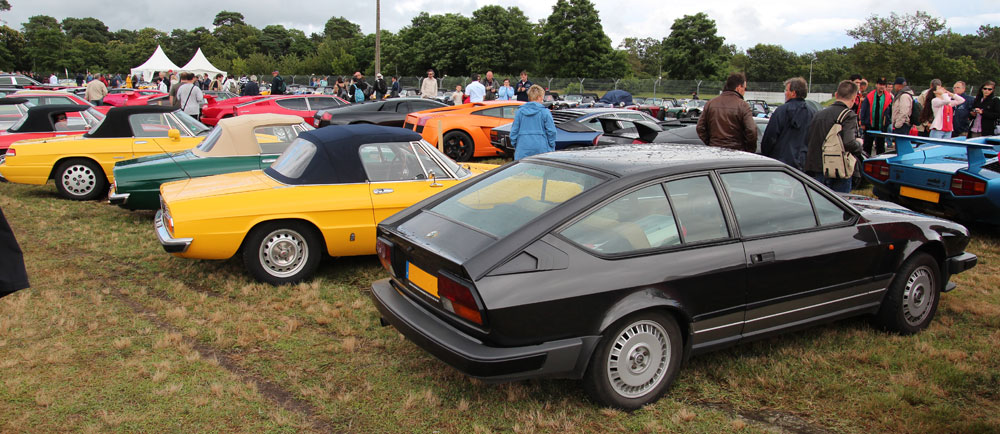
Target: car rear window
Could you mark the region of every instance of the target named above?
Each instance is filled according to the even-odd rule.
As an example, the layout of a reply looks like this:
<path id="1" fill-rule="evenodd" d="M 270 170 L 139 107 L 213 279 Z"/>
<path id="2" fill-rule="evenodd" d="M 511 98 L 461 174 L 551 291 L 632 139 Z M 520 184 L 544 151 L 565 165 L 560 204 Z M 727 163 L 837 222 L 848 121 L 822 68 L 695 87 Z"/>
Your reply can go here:
<path id="1" fill-rule="evenodd" d="M 447 199 L 429 210 L 435 213 L 500 238 L 509 234 L 558 205 L 601 183 L 602 179 L 585 173 L 565 168 L 532 163 L 520 163 L 508 167 Z"/>

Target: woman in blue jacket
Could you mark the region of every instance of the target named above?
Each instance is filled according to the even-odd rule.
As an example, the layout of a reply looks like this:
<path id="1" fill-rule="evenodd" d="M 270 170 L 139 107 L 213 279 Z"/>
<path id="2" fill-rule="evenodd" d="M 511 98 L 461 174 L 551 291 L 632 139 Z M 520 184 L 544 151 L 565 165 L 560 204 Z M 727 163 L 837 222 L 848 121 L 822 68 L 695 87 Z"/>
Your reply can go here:
<path id="1" fill-rule="evenodd" d="M 513 100 L 515 99 L 515 94 L 514 90 L 510 85 L 510 79 L 503 79 L 503 85 L 498 90 L 497 99 L 502 101 Z"/>
<path id="2" fill-rule="evenodd" d="M 544 89 L 537 85 L 532 85 L 527 92 L 529 102 L 523 105 L 517 110 L 510 134 L 511 142 L 515 149 L 514 159 L 518 160 L 533 155 L 554 151 L 555 147 L 556 133 L 552 116 L 549 110 L 541 104 L 544 96 Z"/>

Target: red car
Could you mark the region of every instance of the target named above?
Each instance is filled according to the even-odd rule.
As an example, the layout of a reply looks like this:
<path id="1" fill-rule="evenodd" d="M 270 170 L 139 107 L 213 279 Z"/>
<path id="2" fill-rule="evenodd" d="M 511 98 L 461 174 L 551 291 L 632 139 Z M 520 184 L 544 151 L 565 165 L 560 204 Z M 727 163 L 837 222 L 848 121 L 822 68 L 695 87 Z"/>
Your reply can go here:
<path id="1" fill-rule="evenodd" d="M 34 90 L 23 90 L 12 95 L 20 98 L 24 98 L 36 106 L 40 106 L 58 104 L 62 105 L 69 104 L 76 104 L 93 106 L 90 102 L 75 94 L 62 91 Z M 102 113 L 106 113 L 112 107 L 108 106 L 97 106 L 96 109 Z"/>
<path id="2" fill-rule="evenodd" d="M 220 119 L 231 117 L 236 115 L 235 107 L 243 104 L 268 98 L 267 96 L 240 96 L 242 97 L 231 98 L 223 100 L 217 100 L 208 104 L 202 108 L 200 121 L 206 125 L 213 126 L 217 124 Z"/>
<path id="3" fill-rule="evenodd" d="M 314 116 L 317 110 L 327 109 L 350 104 L 346 101 L 333 95 L 325 95 L 305 94 L 303 95 L 286 95 L 272 96 L 257 100 L 244 103 L 234 106 L 235 116 L 248 114 L 269 113 L 286 114 L 300 116 L 309 124 L 315 127 L 317 122 Z M 228 102 L 232 99 L 223 101 Z"/>
<path id="4" fill-rule="evenodd" d="M 0 155 L 5 154 L 12 143 L 22 140 L 45 138 L 60 136 L 83 134 L 102 121 L 106 116 L 91 105 L 73 104 L 52 104 L 54 105 L 36 106 L 28 108 L 26 115 L 8 129 L 0 130 Z M 67 118 L 63 123 L 58 121 L 62 114 Z"/>
<path id="5" fill-rule="evenodd" d="M 141 89 L 119 88 L 110 89 L 108 95 L 103 99 L 103 103 L 109 106 L 138 105 L 144 105 L 148 103 L 148 98 L 143 97 L 164 96 L 168 94 L 152 89 Z"/>

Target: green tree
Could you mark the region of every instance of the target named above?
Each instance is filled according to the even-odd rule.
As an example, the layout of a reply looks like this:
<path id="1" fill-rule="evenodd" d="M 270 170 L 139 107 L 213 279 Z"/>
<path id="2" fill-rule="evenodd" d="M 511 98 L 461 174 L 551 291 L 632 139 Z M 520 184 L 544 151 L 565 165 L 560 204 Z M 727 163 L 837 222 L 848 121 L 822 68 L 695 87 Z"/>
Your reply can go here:
<path id="1" fill-rule="evenodd" d="M 0 27 L 0 70 L 7 71 L 25 69 L 31 65 L 24 65 L 26 40 L 22 33 L 10 27 L 4 25 Z"/>
<path id="2" fill-rule="evenodd" d="M 40 71 L 55 71 L 63 68 L 63 48 L 66 43 L 66 39 L 62 32 L 60 24 L 54 17 L 43 15 L 37 15 L 29 18 L 28 22 L 23 24 L 23 32 L 26 44 L 26 54 L 31 61 L 33 70 Z"/>
<path id="3" fill-rule="evenodd" d="M 858 41 L 851 50 L 851 59 L 858 71 L 867 77 L 903 75 L 913 84 L 928 82 L 938 74 L 930 60 L 943 54 L 936 50 L 940 48 L 935 42 L 939 33 L 945 28 L 945 22 L 922 11 L 918 11 L 913 14 L 900 15 L 892 12 L 888 17 L 872 15 L 863 23 L 852 29 L 848 30 L 847 34 Z"/>
<path id="4" fill-rule="evenodd" d="M 541 68 L 543 73 L 561 77 L 622 77 L 628 68 L 624 54 L 613 51 L 610 39 L 604 32 L 596 9 L 590 0 L 557 0 L 543 27 L 538 43 L 538 51 L 547 54 L 541 58 Z"/>
<path id="5" fill-rule="evenodd" d="M 236 12 L 224 11 L 220 11 L 216 16 L 213 21 L 213 26 L 219 27 L 222 26 L 228 26 L 245 25 L 244 18 L 243 14 Z"/>
<path id="6" fill-rule="evenodd" d="M 471 71 L 483 73 L 489 69 L 498 73 L 515 74 L 522 70 L 534 69 L 536 56 L 536 38 L 532 24 L 526 15 L 517 7 L 504 8 L 496 5 L 487 5 L 473 12 L 468 59 Z"/>
<path id="7" fill-rule="evenodd" d="M 670 79 L 680 79 L 685 80 L 714 77 L 719 75 L 721 68 L 731 56 L 726 54 L 724 43 L 724 38 L 718 35 L 715 21 L 709 18 L 707 14 L 701 12 L 694 15 L 686 15 L 675 20 L 671 27 L 671 33 L 663 40 L 664 52 L 664 69 Z"/>
<path id="8" fill-rule="evenodd" d="M 12 8 L 8 0 L 0 0 L 0 11 L 8 11 Z"/>
<path id="9" fill-rule="evenodd" d="M 766 44 L 758 44 L 746 50 L 747 62 L 744 70 L 749 80 L 760 82 L 780 82 L 793 76 L 800 75 L 799 58 L 794 52 L 789 51 L 778 45 Z"/>
<path id="10" fill-rule="evenodd" d="M 458 14 L 430 15 L 423 11 L 411 20 L 411 24 L 400 30 L 399 35 L 401 43 L 410 50 L 406 54 L 405 75 L 421 75 L 428 68 L 436 68 L 440 75 L 464 76 L 469 74 L 468 54 L 470 43 L 467 32 L 472 26 L 469 18 Z"/>
<path id="11" fill-rule="evenodd" d="M 326 23 L 324 27 L 324 37 L 336 40 L 353 39 L 360 38 L 362 35 L 360 26 L 343 17 L 331 17 Z"/>
<path id="12" fill-rule="evenodd" d="M 619 44 L 618 49 L 625 52 L 630 66 L 633 72 L 638 76 L 643 78 L 656 77 L 662 76 L 662 69 L 664 52 L 662 42 L 653 38 L 637 38 L 631 37 L 625 39 Z"/>
<path id="13" fill-rule="evenodd" d="M 83 18 L 77 18 L 67 17 L 62 22 L 62 28 L 68 38 L 72 40 L 78 38 L 91 42 L 104 44 L 110 40 L 111 36 L 107 26 L 100 20 L 91 17 Z"/>
<path id="14" fill-rule="evenodd" d="M 268 25 L 262 29 L 260 37 L 260 42 L 263 53 L 275 57 L 280 56 L 288 52 L 292 42 L 292 39 L 285 27 L 281 25 Z"/>

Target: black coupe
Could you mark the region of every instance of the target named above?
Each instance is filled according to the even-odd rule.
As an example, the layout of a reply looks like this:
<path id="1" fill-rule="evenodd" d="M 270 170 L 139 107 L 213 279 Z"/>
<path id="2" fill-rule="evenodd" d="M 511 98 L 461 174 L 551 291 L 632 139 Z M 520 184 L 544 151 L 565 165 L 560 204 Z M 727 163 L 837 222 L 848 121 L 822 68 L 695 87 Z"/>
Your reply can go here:
<path id="1" fill-rule="evenodd" d="M 408 113 L 448 106 L 436 100 L 417 98 L 393 98 L 385 100 L 359 103 L 322 110 L 318 110 L 315 115 L 315 124 L 317 128 L 329 125 L 367 124 L 402 127 Z"/>
<path id="2" fill-rule="evenodd" d="M 974 266 L 978 257 L 965 251 L 969 232 L 960 224 L 915 213 L 893 204 L 858 196 L 839 196 L 785 164 L 757 155 L 697 145 L 631 145 L 548 153 L 526 158 L 427 199 L 379 223 L 376 252 L 393 277 L 373 283 L 373 298 L 382 318 L 422 348 L 469 375 L 496 382 L 537 377 L 582 378 L 589 394 L 602 404 L 631 410 L 656 400 L 671 386 L 685 357 L 843 317 L 870 314 L 881 327 L 905 335 L 927 328 L 936 311 L 940 294 L 956 287 L 948 278 Z"/>

